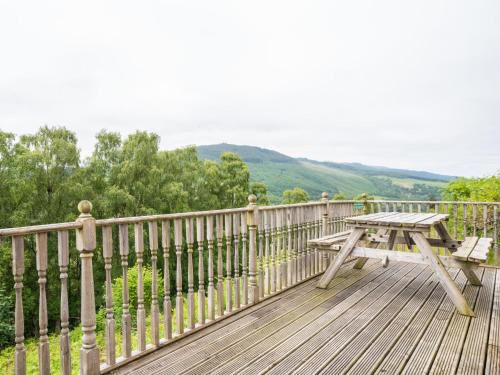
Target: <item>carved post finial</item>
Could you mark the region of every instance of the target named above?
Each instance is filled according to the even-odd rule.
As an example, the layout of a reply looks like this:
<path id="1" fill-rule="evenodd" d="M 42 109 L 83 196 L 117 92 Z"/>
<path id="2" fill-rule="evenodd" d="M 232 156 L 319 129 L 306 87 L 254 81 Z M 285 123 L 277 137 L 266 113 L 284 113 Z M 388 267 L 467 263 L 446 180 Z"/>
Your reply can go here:
<path id="1" fill-rule="evenodd" d="M 321 196 L 322 197 L 321 201 L 323 202 L 328 201 L 329 195 L 329 193 L 327 192 L 323 192 Z"/>
<path id="2" fill-rule="evenodd" d="M 89 217 L 91 216 L 92 206 L 91 202 L 87 200 L 81 200 L 78 205 L 78 209 L 80 213 L 80 218 L 85 217 Z"/>
<path id="3" fill-rule="evenodd" d="M 250 205 L 256 205 L 257 201 L 257 199 L 256 195 L 252 194 L 251 193 L 248 197 L 249 206 Z"/>

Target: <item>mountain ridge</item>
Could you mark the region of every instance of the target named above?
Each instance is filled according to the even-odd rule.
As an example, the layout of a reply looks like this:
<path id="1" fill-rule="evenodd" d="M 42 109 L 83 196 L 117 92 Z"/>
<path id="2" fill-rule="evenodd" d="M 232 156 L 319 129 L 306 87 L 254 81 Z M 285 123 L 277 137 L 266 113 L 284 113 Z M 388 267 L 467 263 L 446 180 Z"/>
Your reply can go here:
<path id="1" fill-rule="evenodd" d="M 307 191 L 313 199 L 327 189 L 332 195 L 336 193 L 351 197 L 364 192 L 381 198 L 392 199 L 436 199 L 440 197 L 440 189 L 457 177 L 430 172 L 380 166 L 373 166 L 355 162 L 347 163 L 342 163 L 330 161 L 318 161 L 307 158 L 294 158 L 276 151 L 256 146 L 221 143 L 220 144 L 204 145 L 197 146 L 198 154 L 201 159 L 218 160 L 223 152 L 235 152 L 247 163 L 250 169 L 252 181 L 261 181 L 267 184 L 272 199 L 277 202 L 283 191 L 297 186 Z"/>

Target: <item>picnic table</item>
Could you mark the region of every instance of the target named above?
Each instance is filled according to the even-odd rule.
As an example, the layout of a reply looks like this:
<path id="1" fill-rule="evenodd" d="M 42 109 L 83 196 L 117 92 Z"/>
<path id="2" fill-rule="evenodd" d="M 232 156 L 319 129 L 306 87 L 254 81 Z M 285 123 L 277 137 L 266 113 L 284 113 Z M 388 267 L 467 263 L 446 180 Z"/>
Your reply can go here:
<path id="1" fill-rule="evenodd" d="M 345 222 L 352 230 L 312 241 L 308 244 L 321 250 L 329 249 L 337 252 L 335 259 L 329 266 L 319 281 L 317 287 L 325 289 L 335 276 L 348 256 L 354 256 L 359 257 L 354 268 L 362 268 L 368 258 L 381 258 L 385 267 L 390 260 L 425 264 L 429 265 L 436 275 L 438 280 L 457 309 L 460 314 L 474 317 L 474 313 L 455 282 L 450 276 L 446 268 L 453 267 L 461 269 L 471 284 L 480 286 L 481 283 L 474 271 L 478 264 L 485 261 L 492 239 L 488 238 L 466 237 L 465 241 L 458 241 L 452 238 L 443 223 L 449 219 L 449 214 L 381 212 L 377 213 L 346 218 Z M 405 244 L 411 251 L 416 244 L 420 252 L 414 252 L 394 251 L 394 245 L 398 243 Z M 432 246 L 447 248 L 452 256 L 439 256 L 433 251 Z M 434 228 L 440 238 L 429 238 L 430 228 Z M 378 249 L 380 243 L 386 243 L 387 249 Z M 359 246 L 359 241 L 365 241 L 369 244 L 364 247 Z M 369 230 L 376 230 L 376 233 L 369 233 Z M 402 232 L 402 236 L 398 237 L 398 232 Z"/>

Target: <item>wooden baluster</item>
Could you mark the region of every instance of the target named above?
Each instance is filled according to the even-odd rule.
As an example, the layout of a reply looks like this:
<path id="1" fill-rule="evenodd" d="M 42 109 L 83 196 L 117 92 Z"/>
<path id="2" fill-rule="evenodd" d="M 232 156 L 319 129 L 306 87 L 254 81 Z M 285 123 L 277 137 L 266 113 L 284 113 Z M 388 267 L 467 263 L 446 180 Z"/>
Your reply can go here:
<path id="1" fill-rule="evenodd" d="M 194 286 L 194 268 L 193 259 L 194 227 L 194 222 L 193 218 L 188 218 L 185 220 L 186 228 L 186 237 L 188 257 L 188 293 L 187 297 L 188 309 L 188 329 L 194 329 L 195 325 L 195 309 Z"/>
<path id="2" fill-rule="evenodd" d="M 281 267 L 280 271 L 281 279 L 281 289 L 287 288 L 287 239 L 288 239 L 287 235 L 286 218 L 285 213 L 285 209 L 280 209 L 281 233 Z"/>
<path id="3" fill-rule="evenodd" d="M 205 324 L 205 291 L 204 268 L 203 252 L 204 246 L 204 217 L 196 217 L 196 236 L 198 252 L 198 278 L 199 282 L 198 291 L 198 322 L 201 326 Z"/>
<path id="4" fill-rule="evenodd" d="M 270 232 L 271 236 L 270 241 L 270 261 L 271 269 L 270 267 L 271 279 L 271 284 L 270 288 L 272 293 L 276 293 L 276 259 L 275 255 L 276 247 L 276 215 L 275 210 L 270 210 L 270 221 L 271 227 Z"/>
<path id="5" fill-rule="evenodd" d="M 413 213 L 413 203 L 409 203 L 408 206 L 408 211 L 409 213 Z"/>
<path id="6" fill-rule="evenodd" d="M 23 301 L 22 296 L 24 268 L 24 238 L 21 236 L 14 236 L 12 239 L 12 270 L 14 279 L 15 301 L 15 344 L 14 367 L 14 373 L 17 375 L 22 375 L 26 374 L 26 352 L 24 342 L 24 324 Z"/>
<path id="7" fill-rule="evenodd" d="M 464 237 L 464 240 L 468 233 L 467 228 L 467 204 L 464 203 L 463 206 L 463 239 Z"/>
<path id="8" fill-rule="evenodd" d="M 143 233 L 143 223 L 136 223 L 134 226 L 135 248 L 137 271 L 137 337 L 138 351 L 140 352 L 146 350 L 146 322 L 144 302 L 144 293 L 143 270 L 142 268 L 143 264 L 144 244 Z"/>
<path id="9" fill-rule="evenodd" d="M 300 218 L 301 208 L 296 206 L 295 213 L 295 230 L 296 236 L 295 243 L 296 241 L 297 263 L 297 272 L 296 270 L 297 276 L 296 281 L 298 282 L 302 280 L 302 270 L 303 266 L 302 246 L 301 235 L 302 237 L 301 216 Z"/>
<path id="10" fill-rule="evenodd" d="M 493 210 L 493 217 L 494 245 L 495 257 L 494 255 L 495 265 L 498 266 L 498 261 L 499 250 L 498 241 L 499 241 L 498 234 L 498 210 L 497 205 L 494 205 Z"/>
<path id="11" fill-rule="evenodd" d="M 160 320 L 158 296 L 158 271 L 157 267 L 158 253 L 158 227 L 156 221 L 148 222 L 149 242 L 149 246 L 151 254 L 152 274 L 152 289 L 151 312 L 151 332 L 152 344 L 155 346 L 159 346 L 160 342 Z"/>
<path id="12" fill-rule="evenodd" d="M 264 245 L 264 226 L 263 221 L 264 212 L 260 212 L 258 227 L 258 252 L 259 256 L 258 271 L 259 276 L 258 279 L 260 298 L 264 298 L 265 292 L 264 272 L 265 268 Z M 242 215 L 242 220 L 244 217 L 246 222 L 246 215 Z M 245 261 L 242 261 L 244 267 L 245 265 Z"/>
<path id="13" fill-rule="evenodd" d="M 170 282 L 170 245 L 171 241 L 170 226 L 170 221 L 162 221 L 162 245 L 163 255 L 164 263 L 163 261 L 164 295 L 163 307 L 164 321 L 164 338 L 168 340 L 172 339 L 172 307 L 170 297 L 171 297 Z"/>
<path id="14" fill-rule="evenodd" d="M 327 224 L 329 217 L 328 219 L 330 209 L 329 208 L 330 205 L 328 192 L 323 192 L 321 202 L 324 204 L 323 209 L 323 213 L 321 219 L 323 224 L 322 227 L 322 231 L 321 236 L 326 236 L 327 234 Z M 321 271 L 322 271 L 328 267 L 328 263 L 329 255 L 326 251 L 323 254 L 323 261 L 322 268 L 318 269 L 317 273 Z"/>
<path id="15" fill-rule="evenodd" d="M 270 238 L 270 211 L 268 210 L 263 212 L 264 219 L 265 241 L 265 256 L 266 260 L 265 275 L 265 279 L 264 286 L 266 295 L 271 295 L 271 274 L 270 251 L 270 245 L 271 247 Z"/>
<path id="16" fill-rule="evenodd" d="M 218 316 L 224 316 L 224 300 L 223 277 L 223 258 L 222 254 L 223 250 L 223 215 L 216 215 L 216 224 L 217 246 L 217 294 L 217 310 Z"/>
<path id="17" fill-rule="evenodd" d="M 453 230 L 454 238 L 457 239 L 458 233 L 458 206 L 457 204 L 453 204 Z"/>
<path id="18" fill-rule="evenodd" d="M 473 220 L 472 218 L 473 224 L 473 236 L 476 236 L 477 234 L 477 206 L 478 205 L 474 204 L 472 206 L 472 210 Z"/>
<path id="19" fill-rule="evenodd" d="M 232 287 L 233 289 L 232 281 L 231 268 L 232 258 L 231 254 L 232 238 L 232 232 L 231 214 L 225 214 L 225 225 L 224 230 L 225 228 L 226 246 L 226 281 L 225 279 L 226 287 L 226 311 L 231 313 L 232 309 Z"/>
<path id="20" fill-rule="evenodd" d="M 60 274 L 61 291 L 60 292 L 60 319 L 61 323 L 60 342 L 60 350 L 61 372 L 63 375 L 67 375 L 71 374 L 71 347 L 69 333 L 69 314 L 68 291 L 69 250 L 69 235 L 68 231 L 58 231 L 58 262 Z"/>
<path id="21" fill-rule="evenodd" d="M 176 253 L 176 292 L 177 290 L 176 299 L 176 331 L 179 335 L 184 333 L 183 295 L 182 286 L 182 219 L 174 219 L 174 238 Z"/>
<path id="22" fill-rule="evenodd" d="M 389 212 L 389 206 L 388 202 L 386 202 L 384 203 L 385 207 L 385 211 L 388 212 Z"/>
<path id="23" fill-rule="evenodd" d="M 232 216 L 234 243 L 234 304 L 235 308 L 239 309 L 241 305 L 240 298 L 240 283 L 239 270 L 240 266 L 239 257 L 239 246 L 240 224 L 240 213 L 237 213 Z"/>
<path id="24" fill-rule="evenodd" d="M 307 276 L 308 265 L 307 242 L 307 230 L 306 215 L 306 211 L 304 207 L 300 207 L 301 217 L 301 237 L 302 259 L 302 279 L 305 279 Z"/>
<path id="25" fill-rule="evenodd" d="M 298 237 L 297 226 L 297 219 L 296 208 L 291 208 L 290 217 L 291 222 L 292 242 L 292 284 L 296 284 L 299 280 L 298 275 L 298 248 L 297 241 Z"/>
<path id="26" fill-rule="evenodd" d="M 213 216 L 207 216 L 207 233 L 208 255 L 208 262 L 207 266 L 208 274 L 208 290 L 207 294 L 208 298 L 208 320 L 215 320 L 215 290 L 214 283 L 213 256 L 213 252 L 214 244 L 213 237 L 214 231 L 213 224 Z"/>
<path id="27" fill-rule="evenodd" d="M 417 205 L 417 212 L 420 213 L 422 212 L 422 205 L 423 204 L 419 203 Z"/>
<path id="28" fill-rule="evenodd" d="M 311 275 L 312 261 L 311 249 L 309 245 L 308 247 L 307 241 L 311 238 L 311 225 L 310 208 L 308 207 L 304 207 L 305 221 L 304 245 L 306 250 L 306 272 L 305 276 L 308 277 Z"/>
<path id="29" fill-rule="evenodd" d="M 76 231 L 76 246 L 80 253 L 81 262 L 81 324 L 83 333 L 82 342 L 82 346 L 80 352 L 80 373 L 83 375 L 89 375 L 98 374 L 100 370 L 99 352 L 96 341 L 96 335 L 95 331 L 96 325 L 94 285 L 92 259 L 96 246 L 96 233 L 95 220 L 90 214 L 92 207 L 91 203 L 87 201 L 80 201 L 78 208 L 81 214 L 77 220 L 83 226 Z"/>
<path id="30" fill-rule="evenodd" d="M 122 356 L 125 358 L 130 358 L 132 350 L 131 339 L 131 319 L 129 307 L 129 297 L 128 274 L 128 261 L 129 249 L 128 224 L 121 224 L 119 227 L 119 244 L 121 261 L 123 285 L 122 290 Z"/>
<path id="31" fill-rule="evenodd" d="M 248 258 L 247 253 L 248 255 L 247 248 L 247 216 L 244 212 L 241 216 L 241 223 L 242 245 L 242 280 L 243 286 L 242 290 L 243 294 L 243 304 L 246 305 L 248 304 Z"/>
<path id="32" fill-rule="evenodd" d="M 256 277 L 257 271 L 257 250 L 256 235 L 259 216 L 258 206 L 256 204 L 256 196 L 252 194 L 248 198 L 249 203 L 248 208 L 247 220 L 249 235 L 249 304 L 255 304 L 259 302 L 259 288 Z"/>
<path id="33" fill-rule="evenodd" d="M 292 220 L 292 209 L 287 207 L 286 212 L 287 237 L 288 260 L 287 273 L 287 285 L 291 287 L 294 283 L 293 278 L 293 268 L 294 270 L 293 261 L 294 263 L 293 254 L 293 240 L 292 223 L 291 218 Z"/>
<path id="34" fill-rule="evenodd" d="M 106 326 L 105 330 L 106 344 L 106 364 L 111 365 L 115 364 L 116 360 L 115 345 L 116 345 L 115 334 L 115 322 L 113 310 L 112 289 L 112 255 L 113 251 L 112 238 L 112 226 L 102 226 L 103 250 L 103 255 L 105 267 L 105 293 L 106 315 Z"/>
<path id="35" fill-rule="evenodd" d="M 36 266 L 38 274 L 39 294 L 39 344 L 38 348 L 39 368 L 39 374 L 50 374 L 50 353 L 48 335 L 48 317 L 46 291 L 48 259 L 47 238 L 47 233 L 36 233 Z"/>
<path id="36" fill-rule="evenodd" d="M 487 237 L 488 218 L 488 208 L 486 204 L 484 205 L 483 206 L 483 237 Z"/>
<path id="37" fill-rule="evenodd" d="M 281 231 L 282 219 L 280 213 L 282 212 L 278 209 L 274 212 L 276 222 L 275 231 L 275 262 L 276 274 L 275 272 L 276 277 L 275 282 L 277 292 L 282 289 L 281 278 L 281 273 L 282 269 L 281 258 L 282 248 Z"/>

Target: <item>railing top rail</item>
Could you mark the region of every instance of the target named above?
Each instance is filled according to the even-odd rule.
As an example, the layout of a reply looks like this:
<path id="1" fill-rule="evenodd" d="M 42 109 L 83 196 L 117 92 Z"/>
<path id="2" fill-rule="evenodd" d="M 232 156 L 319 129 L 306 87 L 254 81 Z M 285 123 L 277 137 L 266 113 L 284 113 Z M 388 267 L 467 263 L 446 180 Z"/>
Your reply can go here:
<path id="1" fill-rule="evenodd" d="M 96 220 L 96 226 L 100 227 L 112 225 L 117 224 L 133 224 L 142 222 L 159 221 L 172 220 L 177 219 L 208 216 L 242 212 L 247 212 L 250 210 L 246 207 L 241 208 L 233 208 L 229 209 L 213 210 L 190 212 L 178 213 L 164 214 L 150 215 L 130 217 L 102 219 Z"/>
<path id="2" fill-rule="evenodd" d="M 366 200 L 368 201 L 360 200 L 346 200 L 340 201 L 332 200 L 331 202 L 345 203 L 354 202 L 382 203 L 409 203 L 432 204 L 470 204 L 493 205 L 500 205 L 500 202 L 493 202 L 471 201 L 433 201 L 401 200 Z"/>
<path id="3" fill-rule="evenodd" d="M 51 224 L 40 225 L 20 227 L 0 229 L 0 237 L 15 236 L 19 236 L 39 233 L 60 231 L 64 230 L 77 229 L 82 227 L 82 223 L 74 221 L 76 222 L 71 222 Z"/>
<path id="4" fill-rule="evenodd" d="M 277 205 L 261 206 L 257 206 L 259 207 L 259 211 L 264 211 L 278 209 L 293 207 L 307 206 L 311 206 L 324 205 L 324 202 L 311 201 L 309 202 L 304 203 L 286 204 Z"/>
<path id="5" fill-rule="evenodd" d="M 248 212 L 248 207 L 236 208 L 190 212 L 163 214 L 128 217 L 100 219 L 96 221 L 96 226 L 100 227 L 119 224 L 133 224 L 142 222 L 159 221 L 179 219 L 194 217 L 199 217 L 232 213 L 244 212 Z M 0 237 L 19 236 L 39 233 L 44 232 L 51 232 L 81 228 L 82 224 L 76 221 L 72 222 L 49 224 L 0 229 Z M 356 203 L 363 202 L 374 203 L 437 204 L 464 204 L 491 205 L 500 206 L 500 202 L 461 201 L 450 201 L 386 200 L 330 200 L 329 204 Z M 304 203 L 263 206 L 258 206 L 260 211 L 266 211 L 291 207 L 312 206 L 323 205 L 325 202 L 314 201 Z"/>

